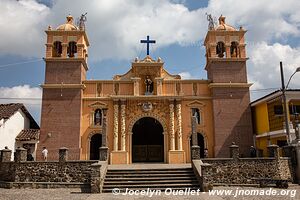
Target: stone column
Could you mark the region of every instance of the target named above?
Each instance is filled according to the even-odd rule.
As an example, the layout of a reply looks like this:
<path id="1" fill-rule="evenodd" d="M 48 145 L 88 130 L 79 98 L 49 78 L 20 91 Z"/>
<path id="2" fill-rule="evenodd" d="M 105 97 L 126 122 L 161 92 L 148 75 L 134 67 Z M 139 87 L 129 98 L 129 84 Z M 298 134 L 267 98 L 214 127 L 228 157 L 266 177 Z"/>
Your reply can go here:
<path id="1" fill-rule="evenodd" d="M 197 120 L 196 116 L 192 116 L 191 120 L 192 126 L 192 141 L 191 154 L 192 160 L 200 160 L 200 147 L 198 145 L 198 141 L 196 128 L 197 124 Z"/>
<path id="2" fill-rule="evenodd" d="M 19 162 L 26 161 L 27 159 L 27 150 L 21 147 L 19 147 L 16 149 L 15 156 L 15 162 Z"/>
<path id="3" fill-rule="evenodd" d="M 131 80 L 133 81 L 134 85 L 134 96 L 139 96 L 139 92 L 140 86 L 139 88 L 140 83 L 139 85 L 141 78 L 137 77 L 132 77 Z"/>
<path id="4" fill-rule="evenodd" d="M 239 160 L 239 146 L 237 145 L 233 142 L 232 141 L 232 145 L 230 147 L 230 157 L 233 158 L 234 162 L 235 161 Z"/>
<path id="5" fill-rule="evenodd" d="M 229 58 L 231 58 L 230 50 L 230 46 L 232 45 L 229 44 L 225 44 L 226 54 L 224 57 Z"/>
<path id="6" fill-rule="evenodd" d="M 1 152 L 1 158 L 0 162 L 7 162 L 11 161 L 11 157 L 12 151 L 9 149 L 3 149 Z"/>
<path id="7" fill-rule="evenodd" d="M 275 157 L 275 159 L 279 159 L 280 157 L 279 151 L 279 147 L 280 146 L 276 145 L 272 144 L 274 145 L 270 145 L 266 148 L 268 148 L 269 156 L 270 157 Z"/>
<path id="8" fill-rule="evenodd" d="M 91 165 L 91 175 L 90 179 L 91 193 L 100 193 L 101 188 L 100 186 L 101 182 L 100 178 L 101 176 L 100 167 L 101 169 L 101 164 L 99 163 L 95 163 Z"/>
<path id="9" fill-rule="evenodd" d="M 170 102 L 169 108 L 170 112 L 169 110 L 170 114 L 170 134 L 169 132 L 170 136 L 170 150 L 175 150 L 175 133 L 174 126 L 175 126 L 174 119 L 174 103 L 172 102 Z"/>
<path id="10" fill-rule="evenodd" d="M 213 185 L 212 180 L 213 180 L 212 173 L 213 175 L 212 169 L 212 165 L 207 163 L 202 163 L 204 164 L 201 164 L 202 181 L 202 183 L 200 187 L 201 191 L 204 192 L 208 192 L 213 189 Z"/>
<path id="11" fill-rule="evenodd" d="M 105 108 L 103 109 L 103 113 L 102 128 L 102 142 L 101 146 L 106 147 L 107 145 L 107 108 Z"/>
<path id="12" fill-rule="evenodd" d="M 107 146 L 102 146 L 104 147 L 100 147 L 99 150 L 99 160 L 102 161 L 107 161 L 108 159 L 108 154 L 109 156 L 108 152 L 109 154 L 108 150 L 109 150 Z"/>
<path id="13" fill-rule="evenodd" d="M 177 102 L 176 106 L 177 122 L 177 137 L 178 145 L 177 150 L 182 150 L 182 124 L 181 109 L 181 102 Z"/>
<path id="14" fill-rule="evenodd" d="M 118 151 L 118 130 L 119 122 L 118 124 L 119 114 L 119 105 L 118 101 L 114 101 L 114 142 L 113 149 L 114 151 Z"/>
<path id="15" fill-rule="evenodd" d="M 126 109 L 126 102 L 127 101 L 123 100 L 121 102 L 121 151 L 125 151 L 126 149 L 125 150 L 126 144 L 126 111 L 125 113 Z"/>
<path id="16" fill-rule="evenodd" d="M 62 58 L 66 58 L 67 56 L 67 50 L 68 44 L 66 43 L 62 43 Z"/>
<path id="17" fill-rule="evenodd" d="M 59 162 L 66 162 L 68 159 L 68 148 L 65 147 L 61 147 L 59 150 Z"/>
<path id="18" fill-rule="evenodd" d="M 104 161 L 108 160 L 108 152 L 109 150 L 107 144 L 107 109 L 105 109 L 107 108 L 103 109 L 103 115 L 102 132 L 102 144 L 100 148 L 99 149 L 99 159 L 100 161 Z"/>
<path id="19" fill-rule="evenodd" d="M 162 89 L 162 84 L 163 78 L 159 77 L 157 77 L 155 78 L 157 85 L 157 95 L 160 96 L 163 94 Z"/>

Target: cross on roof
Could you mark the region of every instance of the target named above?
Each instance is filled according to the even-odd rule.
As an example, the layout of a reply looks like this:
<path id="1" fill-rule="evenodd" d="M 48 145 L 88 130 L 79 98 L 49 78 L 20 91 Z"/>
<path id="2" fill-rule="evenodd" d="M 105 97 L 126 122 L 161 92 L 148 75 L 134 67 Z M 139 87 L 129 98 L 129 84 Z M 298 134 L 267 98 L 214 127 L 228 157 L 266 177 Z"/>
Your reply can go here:
<path id="1" fill-rule="evenodd" d="M 150 41 L 149 36 L 147 36 L 147 40 L 141 40 L 140 43 L 146 43 L 147 45 L 147 55 L 149 55 L 149 44 L 152 43 L 156 43 L 156 41 L 155 40 L 151 40 Z"/>

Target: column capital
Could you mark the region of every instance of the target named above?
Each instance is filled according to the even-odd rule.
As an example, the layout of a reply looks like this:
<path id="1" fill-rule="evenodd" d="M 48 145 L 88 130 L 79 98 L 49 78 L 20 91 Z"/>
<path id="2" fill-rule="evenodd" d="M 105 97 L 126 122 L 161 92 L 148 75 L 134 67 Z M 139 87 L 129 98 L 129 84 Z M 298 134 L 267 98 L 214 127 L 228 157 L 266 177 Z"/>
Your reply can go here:
<path id="1" fill-rule="evenodd" d="M 131 77 L 131 80 L 134 81 L 140 81 L 142 79 L 139 77 Z"/>

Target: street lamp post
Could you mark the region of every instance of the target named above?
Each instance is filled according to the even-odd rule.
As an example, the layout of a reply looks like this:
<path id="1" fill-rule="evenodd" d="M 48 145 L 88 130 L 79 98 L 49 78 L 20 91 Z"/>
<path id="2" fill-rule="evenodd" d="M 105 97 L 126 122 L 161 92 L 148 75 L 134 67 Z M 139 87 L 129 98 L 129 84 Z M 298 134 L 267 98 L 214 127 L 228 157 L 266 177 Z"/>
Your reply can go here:
<path id="1" fill-rule="evenodd" d="M 280 67 L 281 77 L 282 91 L 283 101 L 284 107 L 283 105 L 284 111 L 285 123 L 287 138 L 287 142 L 289 146 L 290 142 L 290 131 L 288 115 L 288 109 L 289 109 L 287 104 L 286 103 L 286 89 L 287 89 L 292 77 L 294 76 L 294 74 L 300 71 L 300 67 L 297 68 L 295 72 L 291 75 L 288 82 L 286 86 L 285 87 L 284 78 L 282 62 L 280 60 Z"/>
<path id="2" fill-rule="evenodd" d="M 280 60 L 280 68 L 281 76 L 282 92 L 283 102 L 284 106 L 283 107 L 285 122 L 286 131 L 287 137 L 287 142 L 289 146 L 290 143 L 290 133 L 289 124 L 287 108 L 286 103 L 286 97 L 285 92 L 286 88 L 285 87 L 284 78 L 282 62 Z"/>

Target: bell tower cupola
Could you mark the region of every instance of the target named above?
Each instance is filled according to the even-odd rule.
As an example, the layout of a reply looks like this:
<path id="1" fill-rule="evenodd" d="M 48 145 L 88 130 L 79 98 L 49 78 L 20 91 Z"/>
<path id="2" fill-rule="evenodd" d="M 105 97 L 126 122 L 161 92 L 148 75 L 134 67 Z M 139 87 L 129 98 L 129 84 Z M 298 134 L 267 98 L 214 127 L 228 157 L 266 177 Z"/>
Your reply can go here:
<path id="1" fill-rule="evenodd" d="M 78 27 L 74 25 L 73 18 L 70 14 L 65 18 L 67 19 L 66 23 L 59 26 L 53 31 L 51 26 L 48 27 L 48 30 L 45 31 L 47 35 L 46 52 L 46 58 L 56 58 L 54 59 L 60 58 L 64 59 L 69 58 L 77 58 L 82 59 L 87 62 L 88 51 L 89 42 L 85 31 L 83 26 Z"/>

